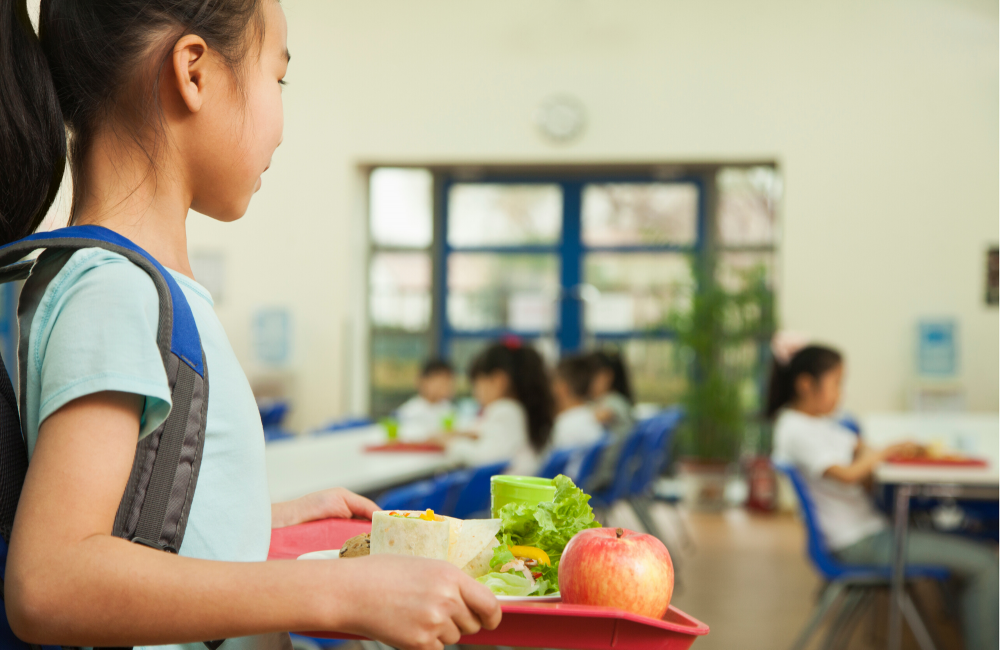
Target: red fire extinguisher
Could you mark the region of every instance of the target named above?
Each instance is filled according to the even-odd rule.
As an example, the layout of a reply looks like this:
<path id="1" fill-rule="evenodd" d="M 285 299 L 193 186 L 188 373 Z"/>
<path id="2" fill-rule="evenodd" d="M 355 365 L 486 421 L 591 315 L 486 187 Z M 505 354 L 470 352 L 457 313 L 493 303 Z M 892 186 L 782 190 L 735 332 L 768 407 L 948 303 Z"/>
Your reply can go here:
<path id="1" fill-rule="evenodd" d="M 770 459 L 762 456 L 751 458 L 747 463 L 746 468 L 749 486 L 749 494 L 746 506 L 751 509 L 763 512 L 771 512 L 775 510 L 777 503 L 777 480 Z"/>

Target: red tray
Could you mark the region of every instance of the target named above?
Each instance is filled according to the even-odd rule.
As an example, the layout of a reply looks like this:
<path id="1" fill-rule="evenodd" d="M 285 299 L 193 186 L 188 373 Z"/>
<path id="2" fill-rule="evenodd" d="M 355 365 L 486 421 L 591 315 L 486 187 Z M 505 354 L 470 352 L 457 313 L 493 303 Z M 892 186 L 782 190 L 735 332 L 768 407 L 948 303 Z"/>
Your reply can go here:
<path id="1" fill-rule="evenodd" d="M 444 447 L 438 444 L 432 443 L 415 443 L 399 442 L 377 445 L 370 445 L 365 447 L 365 452 L 407 452 L 430 453 L 444 453 Z"/>
<path id="2" fill-rule="evenodd" d="M 605 648 L 618 648 L 636 650 L 687 650 L 699 636 L 709 633 L 709 627 L 672 606 L 661 621 L 615 609 L 581 605 L 538 603 L 509 603 L 502 605 L 503 620 L 497 629 L 463 637 L 459 643 L 468 644 L 586 650 Z M 370 531 L 370 521 L 329 519 L 272 530 L 269 559 L 291 559 L 307 552 L 338 548 L 350 537 Z M 352 635 L 334 632 L 301 632 L 305 635 L 320 638 L 359 639 Z"/>
<path id="3" fill-rule="evenodd" d="M 892 464 L 903 465 L 926 466 L 953 467 L 987 467 L 989 463 L 985 460 L 976 458 L 953 459 L 943 458 L 891 458 L 887 461 Z"/>

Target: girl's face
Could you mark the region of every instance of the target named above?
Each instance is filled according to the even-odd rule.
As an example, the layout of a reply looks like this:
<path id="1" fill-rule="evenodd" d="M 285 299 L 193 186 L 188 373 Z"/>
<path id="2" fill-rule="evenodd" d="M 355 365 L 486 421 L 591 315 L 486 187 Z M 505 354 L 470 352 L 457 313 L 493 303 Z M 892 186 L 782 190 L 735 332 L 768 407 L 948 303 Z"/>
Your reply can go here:
<path id="1" fill-rule="evenodd" d="M 491 373 L 478 375 L 473 381 L 473 395 L 477 402 L 484 407 L 498 400 L 508 396 L 510 389 L 510 379 L 507 373 L 502 370 L 497 370 Z"/>
<path id="2" fill-rule="evenodd" d="M 614 381 L 614 374 L 612 370 L 607 368 L 603 368 L 594 374 L 590 387 L 590 395 L 591 399 L 597 399 L 602 397 L 610 391 Z"/>
<path id="3" fill-rule="evenodd" d="M 827 415 L 835 411 L 840 401 L 842 380 L 844 371 L 843 364 L 838 364 L 817 378 L 807 374 L 799 375 L 796 381 L 796 390 L 797 398 L 795 407 L 799 410 L 815 416 Z"/>
<path id="4" fill-rule="evenodd" d="M 228 71 L 219 69 L 215 91 L 207 97 L 200 111 L 198 129 L 183 143 L 193 192 L 192 209 L 222 221 L 236 220 L 245 213 L 252 195 L 261 187 L 261 175 L 269 167 L 273 153 L 282 141 L 283 117 L 281 90 L 289 59 L 287 47 L 287 24 L 281 7 L 276 0 L 265 0 L 261 9 L 264 15 L 264 37 L 257 57 L 258 43 L 251 44 L 239 87 Z"/>

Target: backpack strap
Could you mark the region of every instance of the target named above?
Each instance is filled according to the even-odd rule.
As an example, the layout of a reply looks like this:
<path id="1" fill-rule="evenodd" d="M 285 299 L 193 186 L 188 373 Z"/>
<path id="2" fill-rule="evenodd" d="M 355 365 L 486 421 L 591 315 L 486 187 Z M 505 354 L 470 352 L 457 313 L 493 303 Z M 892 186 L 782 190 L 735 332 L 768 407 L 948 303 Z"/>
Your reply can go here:
<path id="1" fill-rule="evenodd" d="M 126 238 L 100 226 L 76 226 L 29 236 L 0 249 L 0 277 L 23 277 L 26 263 L 18 261 L 36 249 L 74 251 L 83 248 L 101 248 L 120 254 L 147 272 L 157 289 L 159 304 L 157 340 L 172 397 L 171 411 L 166 421 L 138 444 L 128 483 L 116 516 L 113 534 L 151 547 L 176 553 L 181 546 L 195 488 L 203 450 L 208 399 L 208 378 L 204 356 L 193 315 L 179 285 L 160 263 Z M 23 469 L 11 466 L 11 472 L 0 471 L 0 494 L 4 497 L 0 509 L 0 532 L 8 542 L 14 513 L 26 470 L 26 462 Z M 58 271 L 58 265 L 38 265 L 38 277 L 29 276 L 26 286 L 33 287 L 19 309 L 19 320 L 29 323 L 45 286 Z M 0 451 L 5 445 L 24 446 L 23 434 L 16 439 L 0 443 Z"/>

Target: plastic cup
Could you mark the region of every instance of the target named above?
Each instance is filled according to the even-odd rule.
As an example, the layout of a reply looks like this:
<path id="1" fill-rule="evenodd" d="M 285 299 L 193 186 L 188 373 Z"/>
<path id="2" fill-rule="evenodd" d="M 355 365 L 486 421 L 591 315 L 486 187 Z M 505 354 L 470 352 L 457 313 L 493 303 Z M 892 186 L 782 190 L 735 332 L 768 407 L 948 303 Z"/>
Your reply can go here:
<path id="1" fill-rule="evenodd" d="M 554 499 L 556 488 L 551 479 L 526 476 L 496 475 L 491 478 L 491 511 L 493 517 L 498 517 L 500 509 L 508 503 L 528 503 L 533 505 L 543 502 L 549 502 Z"/>
<path id="2" fill-rule="evenodd" d="M 398 422 L 393 418 L 384 418 L 380 422 L 385 430 L 389 442 L 395 442 L 398 437 Z"/>

